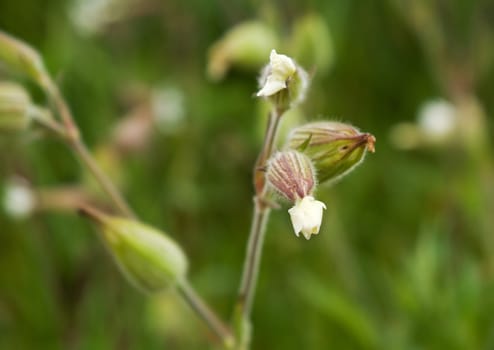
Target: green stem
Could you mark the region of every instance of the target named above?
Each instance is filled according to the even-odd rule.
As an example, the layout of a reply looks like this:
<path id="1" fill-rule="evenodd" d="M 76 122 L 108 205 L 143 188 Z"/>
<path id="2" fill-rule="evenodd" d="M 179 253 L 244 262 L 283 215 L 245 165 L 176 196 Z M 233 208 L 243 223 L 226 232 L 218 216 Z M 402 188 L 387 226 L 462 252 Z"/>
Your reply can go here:
<path id="1" fill-rule="evenodd" d="M 127 217 L 135 219 L 136 217 L 117 188 L 101 169 L 88 150 L 80 136 L 80 132 L 65 101 L 58 88 L 53 82 L 50 77 L 43 77 L 41 84 L 53 102 L 57 111 L 63 121 L 63 127 L 58 122 L 56 128 L 54 128 L 55 124 L 49 126 L 56 131 L 62 129 L 64 138 L 71 147 L 80 160 L 87 168 L 98 182 L 120 212 Z M 180 294 L 196 313 L 220 338 L 226 348 L 231 348 L 234 342 L 232 333 L 229 329 L 216 315 L 207 305 L 188 282 L 182 282 L 179 287 Z"/>
<path id="2" fill-rule="evenodd" d="M 65 138 L 67 142 L 78 157 L 83 165 L 88 169 L 100 185 L 103 190 L 112 201 L 117 209 L 125 216 L 131 218 L 137 218 L 126 202 L 122 195 L 113 183 L 101 169 L 91 154 L 80 136 L 80 132 L 78 127 L 74 120 L 70 110 L 67 105 L 56 84 L 52 81 L 50 77 L 44 77 L 41 80 L 43 87 L 53 102 L 57 111 L 61 118 L 65 129 Z"/>
<path id="3" fill-rule="evenodd" d="M 66 136 L 65 128 L 58 122 L 54 119 L 49 111 L 43 108 L 32 105 L 29 110 L 29 117 L 34 121 L 64 139 Z"/>
<path id="4" fill-rule="evenodd" d="M 136 218 L 135 214 L 132 211 L 121 194 L 113 183 L 101 169 L 88 150 L 84 143 L 80 139 L 70 142 L 70 146 L 81 161 L 91 173 L 111 200 L 121 213 L 127 217 L 134 219 Z"/>
<path id="5" fill-rule="evenodd" d="M 270 115 L 263 145 L 254 169 L 254 183 L 256 194 L 254 198 L 254 210 L 244 263 L 242 277 L 236 305 L 234 319 L 236 323 L 237 337 L 237 341 L 241 349 L 248 349 L 250 341 L 250 322 L 252 306 L 258 277 L 266 226 L 270 213 L 270 209 L 266 202 L 267 187 L 265 177 L 265 169 L 268 161 L 273 152 L 274 145 L 280 120 L 284 110 L 274 109 Z"/>
<path id="6" fill-rule="evenodd" d="M 234 341 L 234 337 L 229 327 L 224 324 L 199 296 L 195 291 L 188 281 L 184 281 L 178 284 L 178 290 L 184 299 L 201 319 L 203 319 L 210 328 L 222 341 L 225 348 L 230 349 L 233 347 Z"/>

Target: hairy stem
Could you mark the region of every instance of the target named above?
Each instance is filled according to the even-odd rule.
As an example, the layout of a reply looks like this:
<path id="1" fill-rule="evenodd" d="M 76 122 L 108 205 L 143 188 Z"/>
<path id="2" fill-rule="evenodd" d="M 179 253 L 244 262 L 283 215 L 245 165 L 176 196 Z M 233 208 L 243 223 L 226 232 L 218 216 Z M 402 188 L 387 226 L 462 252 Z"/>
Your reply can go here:
<path id="1" fill-rule="evenodd" d="M 238 331 L 237 340 L 242 348 L 247 348 L 250 341 L 250 318 L 255 291 L 258 277 L 266 226 L 270 213 L 270 209 L 266 202 L 266 197 L 267 189 L 265 177 L 265 170 L 269 159 L 272 153 L 281 117 L 284 111 L 275 108 L 270 114 L 263 145 L 254 168 L 254 185 L 256 193 L 254 200 L 254 209 L 246 254 L 244 262 L 241 282 L 236 305 L 234 318 L 242 324 L 236 326 Z"/>

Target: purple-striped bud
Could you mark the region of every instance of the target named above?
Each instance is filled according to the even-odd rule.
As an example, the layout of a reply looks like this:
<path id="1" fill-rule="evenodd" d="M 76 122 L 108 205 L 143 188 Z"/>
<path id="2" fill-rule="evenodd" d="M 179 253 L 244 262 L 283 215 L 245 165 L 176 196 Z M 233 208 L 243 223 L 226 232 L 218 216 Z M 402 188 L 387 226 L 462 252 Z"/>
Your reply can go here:
<path id="1" fill-rule="evenodd" d="M 312 194 L 316 184 L 316 180 L 312 162 L 308 157 L 301 153 L 296 151 L 285 151 L 275 153 L 268 164 L 266 177 L 268 182 L 273 189 L 283 197 L 292 202 Z"/>
<path id="2" fill-rule="evenodd" d="M 314 199 L 312 195 L 316 185 L 316 179 L 314 169 L 311 160 L 306 156 L 299 152 L 291 150 L 291 151 L 278 152 L 269 160 L 266 176 L 268 183 L 275 191 L 295 205 L 289 211 L 294 231 L 298 237 L 301 231 L 306 239 L 310 239 L 311 235 L 319 232 L 322 219 L 323 209 L 326 209 L 325 204 Z"/>

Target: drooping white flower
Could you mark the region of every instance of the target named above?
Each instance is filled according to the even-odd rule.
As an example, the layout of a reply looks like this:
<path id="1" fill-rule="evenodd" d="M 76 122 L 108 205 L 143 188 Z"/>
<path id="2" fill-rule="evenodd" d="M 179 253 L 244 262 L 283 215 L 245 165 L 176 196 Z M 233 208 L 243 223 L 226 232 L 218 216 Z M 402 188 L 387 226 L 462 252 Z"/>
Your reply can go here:
<path id="1" fill-rule="evenodd" d="M 301 232 L 308 241 L 312 234 L 318 234 L 322 222 L 323 210 L 327 208 L 324 203 L 315 199 L 311 196 L 305 196 L 303 199 L 296 202 L 295 206 L 288 210 L 295 233 L 298 237 Z"/>
<path id="2" fill-rule="evenodd" d="M 262 80 L 262 88 L 257 93 L 257 97 L 269 97 L 286 88 L 287 88 L 287 80 L 294 75 L 297 70 L 297 68 L 293 60 L 288 56 L 281 54 L 277 54 L 276 50 L 272 49 L 270 56 L 270 63 L 267 69 L 268 76 Z"/>
<path id="3" fill-rule="evenodd" d="M 306 239 L 310 239 L 311 235 L 319 232 L 322 220 L 323 210 L 327 208 L 324 203 L 317 200 L 312 196 L 316 186 L 316 181 L 315 172 L 311 160 L 305 155 L 297 151 L 291 150 L 274 153 L 268 163 L 266 174 L 266 179 L 270 188 L 295 205 L 288 210 L 295 233 L 297 237 L 302 233 Z"/>

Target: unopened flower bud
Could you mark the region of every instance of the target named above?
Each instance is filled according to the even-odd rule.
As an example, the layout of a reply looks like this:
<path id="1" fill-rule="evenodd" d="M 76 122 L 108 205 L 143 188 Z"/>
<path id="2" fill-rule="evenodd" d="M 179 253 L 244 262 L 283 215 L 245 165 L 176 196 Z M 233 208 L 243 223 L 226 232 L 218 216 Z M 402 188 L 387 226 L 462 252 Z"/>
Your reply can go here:
<path id="1" fill-rule="evenodd" d="M 270 26 L 258 21 L 248 21 L 239 24 L 230 29 L 220 40 L 214 43 L 209 52 L 208 66 L 207 71 L 210 78 L 214 80 L 219 80 L 223 78 L 232 65 L 242 68 L 253 68 L 257 69 L 264 64 L 266 55 L 270 52 L 270 50 L 278 44 L 278 38 Z"/>
<path id="2" fill-rule="evenodd" d="M 375 137 L 368 133 L 362 133 L 357 129 L 350 125 L 337 122 L 314 122 L 294 129 L 289 136 L 287 143 L 288 148 L 294 149 L 302 152 L 310 158 L 314 165 L 317 172 L 318 179 L 320 183 L 330 180 L 334 181 L 349 173 L 356 166 L 362 162 L 367 151 L 374 152 Z"/>
<path id="3" fill-rule="evenodd" d="M 312 196 L 316 183 L 315 173 L 311 162 L 309 158 L 301 153 L 296 151 L 286 151 L 277 153 L 269 160 L 266 176 L 268 183 L 275 191 L 295 205 L 289 211 L 294 231 L 298 237 L 301 231 L 306 239 L 310 239 L 311 235 L 319 232 L 322 219 L 322 211 L 327 208 L 324 203 L 316 200 Z"/>
<path id="4" fill-rule="evenodd" d="M 333 63 L 334 59 L 334 53 L 332 36 L 324 17 L 318 14 L 312 13 L 299 18 L 294 25 L 290 46 L 291 50 L 299 63 L 308 68 L 315 67 L 318 74 L 327 72 Z"/>
<path id="5" fill-rule="evenodd" d="M 9 67 L 30 77 L 37 82 L 41 82 L 46 73 L 42 58 L 40 56 L 34 49 L 27 44 L 11 36 L 4 32 L 0 31 L 0 62 L 2 62 Z"/>
<path id="6" fill-rule="evenodd" d="M 135 286 L 146 292 L 156 292 L 172 286 L 183 281 L 186 275 L 187 267 L 187 258 L 177 243 L 163 233 L 152 227 L 130 219 L 109 216 L 90 208 L 83 208 L 82 212 L 97 223 L 101 227 L 103 241 L 123 273 Z"/>
<path id="7" fill-rule="evenodd" d="M 308 74 L 299 66 L 295 63 L 293 59 L 285 55 L 279 54 L 273 49 L 270 55 L 270 62 L 263 70 L 259 79 L 259 83 L 261 88 L 257 93 L 257 97 L 266 97 L 270 99 L 277 108 L 284 111 L 302 102 L 305 96 L 309 81 Z"/>
<path id="8" fill-rule="evenodd" d="M 14 83 L 6 82 L 0 82 L 0 131 L 12 132 L 14 131 L 23 130 L 29 125 L 29 110 L 31 103 L 29 96 L 22 86 Z"/>

